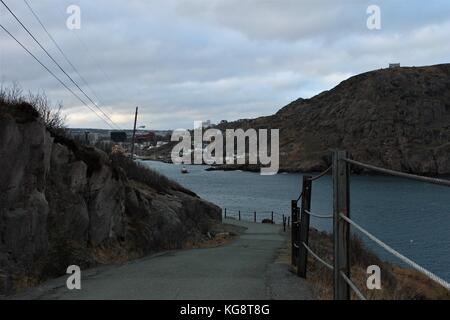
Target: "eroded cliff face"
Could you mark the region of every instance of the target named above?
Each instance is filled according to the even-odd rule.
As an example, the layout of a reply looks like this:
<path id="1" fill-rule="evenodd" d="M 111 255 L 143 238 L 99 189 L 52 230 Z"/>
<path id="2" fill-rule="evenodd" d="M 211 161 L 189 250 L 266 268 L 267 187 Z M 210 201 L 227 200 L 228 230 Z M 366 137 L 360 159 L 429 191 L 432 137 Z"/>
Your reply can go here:
<path id="1" fill-rule="evenodd" d="M 10 292 L 15 289 L 32 285 L 44 279 L 65 273 L 67 267 L 72 264 L 85 268 L 98 264 L 133 258 L 164 249 L 181 248 L 187 241 L 201 241 L 212 224 L 221 220 L 221 210 L 216 206 L 180 190 L 156 191 L 151 186 L 128 179 L 124 173 L 113 167 L 107 154 L 93 148 L 83 147 L 82 152 L 74 151 L 72 147 L 55 141 L 30 105 L 23 104 L 18 106 L 9 106 L 0 112 L 0 294 Z"/>

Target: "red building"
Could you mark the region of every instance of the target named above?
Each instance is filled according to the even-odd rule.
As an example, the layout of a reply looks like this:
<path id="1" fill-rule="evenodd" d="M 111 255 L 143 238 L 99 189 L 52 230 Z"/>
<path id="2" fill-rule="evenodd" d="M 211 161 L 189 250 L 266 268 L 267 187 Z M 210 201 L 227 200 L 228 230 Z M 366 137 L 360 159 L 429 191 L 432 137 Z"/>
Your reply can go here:
<path id="1" fill-rule="evenodd" d="M 152 142 L 156 142 L 156 136 L 154 132 L 148 132 L 144 134 L 136 134 L 135 138 L 135 142 L 137 143 Z"/>

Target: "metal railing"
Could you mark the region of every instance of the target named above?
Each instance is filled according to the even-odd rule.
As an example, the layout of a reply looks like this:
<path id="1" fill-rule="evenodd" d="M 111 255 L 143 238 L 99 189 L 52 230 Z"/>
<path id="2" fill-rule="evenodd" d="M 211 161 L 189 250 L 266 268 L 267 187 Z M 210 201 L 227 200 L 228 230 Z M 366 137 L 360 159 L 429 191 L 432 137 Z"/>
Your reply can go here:
<path id="1" fill-rule="evenodd" d="M 235 219 L 241 221 L 261 222 L 269 220 L 274 224 L 278 221 L 282 221 L 283 224 L 287 224 L 290 222 L 287 218 L 287 216 L 281 213 L 274 211 L 263 211 L 265 210 L 256 211 L 240 210 L 227 208 L 223 208 L 222 210 L 224 219 Z"/>
<path id="2" fill-rule="evenodd" d="M 367 170 L 428 183 L 449 187 L 450 181 L 442 179 L 420 176 L 386 169 L 363 163 L 350 159 L 346 151 L 334 151 L 333 156 L 333 164 L 318 176 L 303 176 L 303 190 L 300 198 L 291 202 L 291 213 L 292 225 L 291 231 L 292 247 L 292 265 L 297 266 L 297 274 L 301 277 L 306 278 L 308 253 L 327 268 L 333 271 L 334 277 L 334 300 L 350 300 L 350 289 L 354 292 L 359 299 L 366 300 L 365 296 L 351 279 L 350 272 L 350 227 L 354 228 L 381 247 L 414 269 L 450 291 L 450 284 L 446 281 L 400 253 L 370 233 L 350 218 L 350 165 L 358 166 Z M 327 262 L 313 251 L 309 246 L 308 242 L 310 225 L 310 216 L 323 219 L 333 219 L 333 264 Z M 330 171 L 332 172 L 333 186 L 333 214 L 319 214 L 312 211 L 311 206 L 312 182 L 324 177 Z M 301 208 L 298 207 L 298 200 L 302 199 Z"/>

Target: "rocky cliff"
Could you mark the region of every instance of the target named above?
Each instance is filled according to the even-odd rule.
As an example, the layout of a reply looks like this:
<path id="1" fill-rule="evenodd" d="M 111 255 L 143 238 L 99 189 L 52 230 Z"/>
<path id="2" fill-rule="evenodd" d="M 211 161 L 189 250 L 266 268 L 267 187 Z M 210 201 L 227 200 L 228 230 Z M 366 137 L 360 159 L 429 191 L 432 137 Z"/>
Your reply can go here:
<path id="1" fill-rule="evenodd" d="M 324 92 L 310 99 L 299 99 L 291 103 L 272 116 L 223 124 L 219 128 L 280 128 L 280 157 L 281 169 L 288 171 L 305 171 L 324 170 L 330 163 L 330 149 L 347 149 L 354 159 L 392 169 L 427 175 L 443 175 L 450 174 L 450 63 L 437 66 L 384 69 L 361 74 L 344 81 L 332 90 Z"/>
<path id="2" fill-rule="evenodd" d="M 44 279 L 63 274 L 68 266 L 74 264 L 84 268 L 98 264 L 125 260 L 163 249 L 181 248 L 186 242 L 202 241 L 212 224 L 221 220 L 221 210 L 216 206 L 200 199 L 194 194 L 148 170 L 145 175 L 156 177 L 152 183 L 130 179 L 122 166 L 116 164 L 104 153 L 94 148 L 78 145 L 67 139 L 54 136 L 48 131 L 35 110 L 29 104 L 8 105 L 0 104 L 0 294 L 35 284 Z"/>

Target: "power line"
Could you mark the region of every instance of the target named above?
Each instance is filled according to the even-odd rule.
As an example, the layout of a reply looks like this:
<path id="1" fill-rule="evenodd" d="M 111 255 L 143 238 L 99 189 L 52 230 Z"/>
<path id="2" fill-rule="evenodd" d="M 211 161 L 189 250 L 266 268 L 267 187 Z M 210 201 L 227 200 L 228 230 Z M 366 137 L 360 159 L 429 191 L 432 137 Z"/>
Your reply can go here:
<path id="1" fill-rule="evenodd" d="M 45 26 L 41 19 L 40 19 L 38 15 L 28 2 L 27 0 L 23 0 L 26 5 L 30 11 L 36 19 L 48 36 L 58 50 L 64 58 L 66 62 L 70 65 L 72 69 L 78 76 L 82 81 L 84 84 L 91 92 L 97 100 L 100 100 L 98 96 L 91 86 L 89 84 L 87 81 L 80 73 L 77 69 L 64 52 L 63 50 Z"/>
<path id="2" fill-rule="evenodd" d="M 112 79 L 104 70 L 96 60 L 91 53 L 89 47 L 77 34 L 78 33 L 73 33 L 77 39 L 86 51 L 87 54 L 98 70 L 102 73 L 104 77 L 109 83 L 113 84 L 116 89 L 124 96 L 126 96 L 126 94 L 122 88 L 114 81 Z"/>
<path id="3" fill-rule="evenodd" d="M 100 73 L 101 73 L 106 81 L 114 85 L 114 87 L 124 96 L 128 96 L 125 92 L 116 82 L 112 80 L 111 76 L 107 74 L 103 68 L 102 68 L 98 62 L 93 56 L 89 47 L 81 37 L 75 32 L 71 32 L 71 34 L 80 44 L 83 47 L 84 51 L 82 52 L 87 54 L 87 55 Z M 63 10 L 59 9 L 58 10 L 61 15 L 64 15 L 65 13 Z M 57 6 L 54 6 L 55 10 L 56 10 Z"/>
<path id="4" fill-rule="evenodd" d="M 14 13 L 3 0 L 0 0 L 0 1 L 6 8 L 15 19 L 30 36 L 46 54 L 57 66 L 69 79 L 83 94 L 109 121 L 119 129 L 121 128 L 116 124 L 114 122 L 84 91 L 73 79 L 61 66 L 53 57 L 43 46 L 36 38 L 31 32 Z M 112 125 L 109 126 L 114 129 Z"/>
<path id="5" fill-rule="evenodd" d="M 81 102 L 93 112 L 103 121 L 107 124 L 112 128 L 114 128 L 93 109 L 78 95 L 70 88 L 54 73 L 43 63 L 27 48 L 15 37 L 1 24 L 0 23 L 0 27 L 13 39 L 30 55 L 48 72 L 62 85 L 71 93 Z"/>

